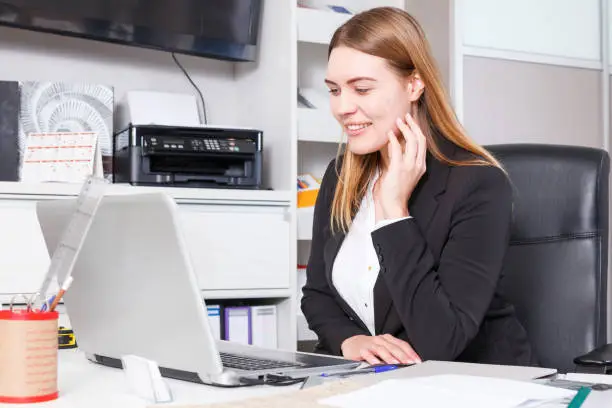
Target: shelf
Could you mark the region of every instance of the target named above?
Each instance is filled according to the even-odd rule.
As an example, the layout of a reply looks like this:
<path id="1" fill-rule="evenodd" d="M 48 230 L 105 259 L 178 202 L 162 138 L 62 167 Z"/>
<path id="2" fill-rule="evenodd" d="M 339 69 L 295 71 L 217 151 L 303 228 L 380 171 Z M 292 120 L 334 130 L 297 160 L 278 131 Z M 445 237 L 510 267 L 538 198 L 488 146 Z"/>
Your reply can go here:
<path id="1" fill-rule="evenodd" d="M 314 211 L 314 207 L 308 207 L 304 208 L 297 208 L 297 236 L 298 240 L 312 240 L 312 234 Z"/>
<path id="2" fill-rule="evenodd" d="M 302 8 L 298 8 L 297 13 L 298 37 L 298 41 L 303 42 L 321 44 L 329 44 L 335 30 L 345 22 L 352 17 L 352 15 L 321 10 Z"/>
<path id="3" fill-rule="evenodd" d="M 109 195 L 160 192 L 161 191 L 167 193 L 180 203 L 215 204 L 271 205 L 276 206 L 290 206 L 292 192 L 288 191 L 233 189 L 196 188 L 141 186 L 134 186 L 127 184 L 109 184 L 107 191 Z M 79 194 L 81 187 L 81 183 L 60 183 L 56 182 L 44 183 L 12 182 L 0 182 L 0 199 L 23 199 L 27 200 L 50 199 L 65 197 L 73 197 Z"/>
<path id="4" fill-rule="evenodd" d="M 244 289 L 240 290 L 234 289 L 229 289 L 225 290 L 201 290 L 202 295 L 207 301 L 215 299 L 249 299 L 276 298 L 283 299 L 291 297 L 293 293 L 290 289 Z"/>
<path id="5" fill-rule="evenodd" d="M 209 304 L 211 300 L 224 299 L 222 300 L 233 299 L 237 299 L 241 300 L 246 299 L 286 299 L 292 297 L 293 291 L 286 289 L 245 289 L 243 290 L 230 289 L 226 290 L 201 290 L 202 296 Z M 0 293 L 0 305 L 8 305 L 15 294 Z M 17 302 L 23 301 L 19 298 L 14 300 Z M 60 305 L 63 311 L 63 303 Z"/>
<path id="6" fill-rule="evenodd" d="M 329 112 L 316 109 L 302 108 L 298 108 L 298 140 L 303 141 L 315 142 L 336 143 L 342 142 L 342 129 L 334 117 Z"/>

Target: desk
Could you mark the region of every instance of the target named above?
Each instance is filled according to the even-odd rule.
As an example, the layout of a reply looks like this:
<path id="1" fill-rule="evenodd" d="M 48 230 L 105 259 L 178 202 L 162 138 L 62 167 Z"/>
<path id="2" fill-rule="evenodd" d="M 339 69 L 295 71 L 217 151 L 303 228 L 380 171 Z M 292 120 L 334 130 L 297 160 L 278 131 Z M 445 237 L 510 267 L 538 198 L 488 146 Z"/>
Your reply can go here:
<path id="1" fill-rule="evenodd" d="M 29 404 L 4 404 L 0 403 L 0 407 L 23 408 L 113 408 L 117 407 L 126 408 L 145 408 L 153 404 L 130 393 L 122 370 L 103 366 L 91 362 L 85 358 L 84 354 L 76 349 L 59 351 L 59 359 L 58 374 L 60 398 L 56 400 L 43 403 Z M 215 387 L 175 380 L 166 379 L 172 391 L 174 398 L 174 403 L 159 405 L 164 407 L 176 404 L 188 404 L 222 402 L 276 394 L 299 389 L 301 384 L 283 387 L 259 386 L 229 389 Z"/>
<path id="2" fill-rule="evenodd" d="M 2 408 L 8 407 L 15 408 L 112 408 L 116 407 L 127 408 L 150 408 L 153 404 L 130 393 L 122 370 L 103 366 L 88 361 L 79 349 L 59 351 L 59 381 L 60 399 L 51 402 L 32 404 L 0 404 Z M 174 396 L 174 403 L 158 405 L 164 407 L 219 403 L 244 400 L 256 397 L 270 396 L 299 390 L 300 384 L 283 387 L 260 386 L 228 389 L 209 386 L 170 379 L 166 379 Z M 467 374 L 519 379 L 525 379 L 531 369 L 496 366 L 483 367 L 479 365 L 458 363 L 428 362 L 415 370 L 407 369 L 364 377 L 358 380 L 369 383 L 388 378 L 405 378 L 415 376 L 439 374 L 441 370 L 448 374 Z M 612 391 L 607 391 L 605 396 L 601 394 L 592 400 L 588 407 L 599 408 L 612 406 Z M 315 391 L 311 387 L 308 392 Z"/>

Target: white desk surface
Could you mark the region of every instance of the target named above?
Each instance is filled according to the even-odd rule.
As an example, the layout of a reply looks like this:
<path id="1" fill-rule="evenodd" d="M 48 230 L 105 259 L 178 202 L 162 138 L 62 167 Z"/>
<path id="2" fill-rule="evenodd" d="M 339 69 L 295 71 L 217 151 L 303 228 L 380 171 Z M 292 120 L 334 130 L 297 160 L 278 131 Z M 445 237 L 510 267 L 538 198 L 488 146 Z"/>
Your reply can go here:
<path id="1" fill-rule="evenodd" d="M 112 408 L 116 407 L 127 408 L 143 408 L 150 407 L 154 404 L 131 393 L 128 388 L 123 370 L 103 366 L 88 361 L 82 352 L 75 350 L 59 350 L 58 380 L 60 397 L 56 400 L 42 403 L 28 404 L 0 404 L 0 407 L 47 408 Z M 170 407 L 174 405 L 203 404 L 243 400 L 253 397 L 273 395 L 300 389 L 300 384 L 280 387 L 266 386 L 259 386 L 239 388 L 220 388 L 165 378 L 173 394 L 174 399 L 172 403 L 159 404 L 158 407 Z M 529 376 L 529 369 L 524 371 L 517 368 L 490 366 L 485 369 L 473 364 L 431 362 L 420 367 L 418 372 L 391 372 L 377 375 L 377 377 L 405 377 L 430 375 L 435 372 L 439 373 L 441 369 L 447 373 L 489 375 L 494 377 L 519 378 Z M 612 391 L 592 395 L 587 408 L 612 407 Z M 571 379 L 584 381 L 603 381 L 586 377 Z M 500 370 L 505 370 L 500 376 Z M 608 376 L 598 376 L 603 377 L 607 380 Z"/>
<path id="2" fill-rule="evenodd" d="M 143 408 L 153 405 L 153 402 L 142 399 L 130 392 L 126 383 L 123 370 L 102 366 L 88 361 L 82 352 L 77 349 L 59 351 L 58 380 L 59 396 L 57 400 L 42 403 L 28 404 L 4 404 L 0 403 L 0 407 L 23 408 L 113 408 L 117 407 L 126 408 Z M 170 407 L 177 404 L 198 404 L 231 401 L 281 393 L 299 389 L 300 384 L 296 385 L 279 387 L 267 386 L 258 386 L 239 388 L 220 388 L 171 379 L 166 379 L 173 394 L 174 402 L 158 405 L 162 407 Z"/>

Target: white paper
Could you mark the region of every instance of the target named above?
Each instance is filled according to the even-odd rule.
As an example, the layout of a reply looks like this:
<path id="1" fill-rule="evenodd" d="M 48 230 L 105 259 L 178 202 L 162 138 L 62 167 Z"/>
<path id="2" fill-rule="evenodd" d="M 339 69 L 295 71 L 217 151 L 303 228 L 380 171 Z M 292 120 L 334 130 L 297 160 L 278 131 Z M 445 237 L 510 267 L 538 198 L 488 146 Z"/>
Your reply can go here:
<path id="1" fill-rule="evenodd" d="M 485 377 L 453 375 L 441 375 L 437 376 L 406 379 L 395 379 L 385 380 L 371 386 L 349 393 L 320 400 L 321 404 L 342 408 L 354 408 L 378 406 L 421 406 L 431 408 L 443 407 L 464 408 L 513 408 L 531 401 L 550 401 L 571 398 L 575 395 L 575 391 L 568 390 L 526 382 Z"/>
<path id="2" fill-rule="evenodd" d="M 129 116 L 124 120 L 137 125 L 157 124 L 159 125 L 178 126 L 197 126 L 201 123 L 196 99 L 194 95 L 169 92 L 147 91 L 129 91 L 126 95 L 123 103 L 129 111 Z"/>
<path id="3" fill-rule="evenodd" d="M 557 378 L 571 381 L 575 381 L 579 382 L 592 383 L 608 384 L 612 385 L 612 375 L 598 374 L 569 373 L 561 375 Z"/>
<path id="4" fill-rule="evenodd" d="M 21 181 L 36 182 L 56 181 L 61 182 L 83 182 L 87 176 L 92 175 L 94 167 L 94 159 L 97 146 L 97 132 L 50 132 L 48 133 L 29 133 L 26 142 L 26 149 L 24 154 L 21 175 Z"/>

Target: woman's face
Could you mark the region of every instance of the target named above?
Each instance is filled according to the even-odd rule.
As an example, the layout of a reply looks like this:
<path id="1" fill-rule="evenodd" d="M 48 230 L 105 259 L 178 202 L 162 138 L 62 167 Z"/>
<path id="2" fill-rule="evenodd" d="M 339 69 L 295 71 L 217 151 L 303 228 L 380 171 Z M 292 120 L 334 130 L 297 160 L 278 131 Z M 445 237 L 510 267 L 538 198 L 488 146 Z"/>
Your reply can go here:
<path id="1" fill-rule="evenodd" d="M 377 151 L 386 146 L 389 138 L 388 132 L 392 131 L 399 135 L 396 123 L 397 118 L 403 119 L 413 103 L 422 91 L 422 85 L 420 80 L 413 78 L 409 80 L 398 76 L 387 64 L 384 59 L 343 46 L 334 48 L 328 61 L 326 83 L 329 89 L 331 110 L 347 135 L 347 148 L 355 154 L 365 154 Z"/>

